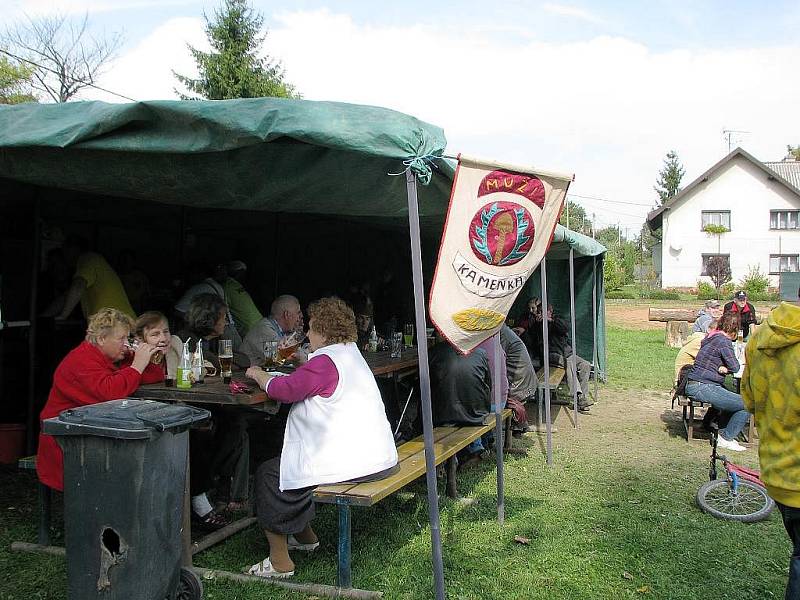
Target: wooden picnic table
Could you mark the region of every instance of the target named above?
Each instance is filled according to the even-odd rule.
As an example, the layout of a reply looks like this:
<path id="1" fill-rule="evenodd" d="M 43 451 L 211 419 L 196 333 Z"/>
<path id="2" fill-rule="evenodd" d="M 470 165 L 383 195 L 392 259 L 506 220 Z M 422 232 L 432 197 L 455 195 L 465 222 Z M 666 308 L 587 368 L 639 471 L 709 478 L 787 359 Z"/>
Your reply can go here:
<path id="1" fill-rule="evenodd" d="M 222 406 L 246 406 L 260 409 L 270 414 L 277 414 L 280 404 L 267 397 L 265 392 L 257 387 L 254 381 L 246 378 L 243 373 L 238 373 L 233 376 L 232 380 L 246 385 L 252 389 L 252 393 L 232 393 L 229 385 L 223 382 L 221 377 L 206 377 L 204 384 L 196 384 L 189 388 L 168 387 L 163 383 L 148 384 L 140 386 L 130 397 L 161 401 L 198 404 L 210 404 Z"/>
<path id="2" fill-rule="evenodd" d="M 417 347 L 404 348 L 400 358 L 392 358 L 390 351 L 384 351 L 372 353 L 366 353 L 363 355 L 373 374 L 377 376 L 392 374 L 396 373 L 400 371 L 409 370 L 418 368 L 419 361 Z"/>

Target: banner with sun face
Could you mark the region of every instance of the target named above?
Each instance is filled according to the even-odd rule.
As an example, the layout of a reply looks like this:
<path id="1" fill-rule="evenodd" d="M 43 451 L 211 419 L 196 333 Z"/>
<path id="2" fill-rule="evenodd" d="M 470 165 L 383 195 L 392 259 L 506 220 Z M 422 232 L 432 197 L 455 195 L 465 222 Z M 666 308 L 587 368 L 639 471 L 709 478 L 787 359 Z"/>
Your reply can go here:
<path id="1" fill-rule="evenodd" d="M 461 156 L 457 168 L 430 298 L 430 317 L 439 331 L 460 352 L 467 353 L 484 340 L 500 330 L 516 297 L 549 248 L 572 175 L 537 172 L 522 167 L 487 163 Z"/>

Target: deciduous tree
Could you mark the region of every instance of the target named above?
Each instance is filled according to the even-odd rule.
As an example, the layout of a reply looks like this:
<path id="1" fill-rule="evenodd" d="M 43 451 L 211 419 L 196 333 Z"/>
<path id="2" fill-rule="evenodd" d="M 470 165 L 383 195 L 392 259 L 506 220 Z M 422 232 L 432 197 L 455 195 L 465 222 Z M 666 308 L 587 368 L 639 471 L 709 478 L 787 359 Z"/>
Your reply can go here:
<path id="1" fill-rule="evenodd" d="M 0 104 L 15 104 L 27 102 L 34 102 L 38 99 L 32 94 L 31 87 L 31 80 L 33 69 L 24 65 L 15 64 L 0 54 Z"/>
<path id="2" fill-rule="evenodd" d="M 194 78 L 172 72 L 178 80 L 189 92 L 175 91 L 182 99 L 225 99 L 263 97 L 268 96 L 289 98 L 298 96 L 293 86 L 284 80 L 284 70 L 280 62 L 262 54 L 262 47 L 267 33 L 262 29 L 263 17 L 252 9 L 246 0 L 224 0 L 220 9 L 214 11 L 213 20 L 206 16 L 206 33 L 211 46 L 211 52 L 204 52 L 189 45 L 189 51 L 197 64 L 198 76 Z"/>
<path id="3" fill-rule="evenodd" d="M 114 33 L 109 36 L 96 36 L 90 33 L 88 13 L 78 21 L 59 15 L 31 18 L 7 29 L 2 39 L 5 45 L 32 67 L 32 87 L 43 92 L 55 102 L 67 102 L 84 88 L 93 84 L 116 54 L 122 42 L 122 34 Z"/>

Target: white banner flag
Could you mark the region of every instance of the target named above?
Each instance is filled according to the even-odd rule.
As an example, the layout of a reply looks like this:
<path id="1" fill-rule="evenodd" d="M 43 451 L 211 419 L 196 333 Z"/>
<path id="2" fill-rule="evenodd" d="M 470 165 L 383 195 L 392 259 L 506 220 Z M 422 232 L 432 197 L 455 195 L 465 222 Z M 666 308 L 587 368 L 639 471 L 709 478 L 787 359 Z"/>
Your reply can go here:
<path id="1" fill-rule="evenodd" d="M 489 163 L 461 156 L 455 176 L 446 223 L 431 291 L 430 314 L 433 323 L 446 339 L 462 353 L 467 353 L 501 328 L 516 297 L 549 248 L 572 175 L 539 172 L 523 167 Z"/>

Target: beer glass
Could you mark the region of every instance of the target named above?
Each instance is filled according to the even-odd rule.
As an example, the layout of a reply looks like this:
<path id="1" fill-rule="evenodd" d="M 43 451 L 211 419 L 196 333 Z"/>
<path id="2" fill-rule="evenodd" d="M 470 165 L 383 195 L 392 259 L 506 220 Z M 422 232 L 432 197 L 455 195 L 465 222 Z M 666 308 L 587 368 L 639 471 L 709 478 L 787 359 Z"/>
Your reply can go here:
<path id="1" fill-rule="evenodd" d="M 391 351 L 391 358 L 400 358 L 403 342 L 403 335 L 399 332 L 393 332 L 391 335 L 390 349 Z"/>
<path id="2" fill-rule="evenodd" d="M 414 325 L 410 323 L 406 323 L 404 327 L 404 343 L 407 348 L 413 347 L 412 346 L 414 334 Z"/>
<path id="3" fill-rule="evenodd" d="M 226 339 L 220 339 L 218 345 L 218 356 L 221 374 L 223 378 L 224 383 L 230 383 L 231 377 L 233 355 L 232 346 L 232 340 Z"/>
<path id="4" fill-rule="evenodd" d="M 276 341 L 266 341 L 264 345 L 264 364 L 267 369 L 271 368 L 275 365 L 277 360 L 278 342 Z"/>
<path id="5" fill-rule="evenodd" d="M 282 338 L 279 343 L 278 341 L 276 360 L 277 364 L 282 365 L 298 350 L 305 336 L 304 332 L 294 332 Z"/>

